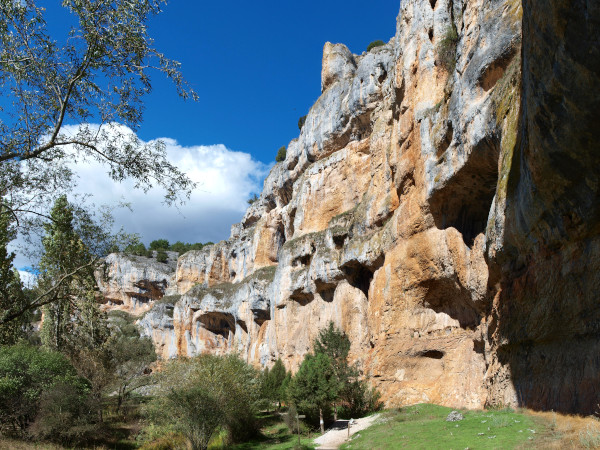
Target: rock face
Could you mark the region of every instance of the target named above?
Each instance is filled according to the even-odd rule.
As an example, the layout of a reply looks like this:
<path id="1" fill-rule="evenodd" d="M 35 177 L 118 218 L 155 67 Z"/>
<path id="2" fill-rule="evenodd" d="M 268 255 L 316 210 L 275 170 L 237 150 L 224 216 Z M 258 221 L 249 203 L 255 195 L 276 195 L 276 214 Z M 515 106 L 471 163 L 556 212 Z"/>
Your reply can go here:
<path id="1" fill-rule="evenodd" d="M 139 321 L 163 357 L 237 351 L 252 364 L 268 366 L 280 356 L 288 367 L 296 370 L 320 329 L 332 320 L 351 337 L 351 357 L 382 393 L 388 406 L 427 401 L 457 407 L 481 407 L 487 404 L 513 404 L 589 414 L 597 400 L 600 383 L 600 313 L 597 290 L 600 280 L 600 153 L 597 148 L 600 62 L 598 40 L 599 8 L 583 1 L 549 0 L 535 10 L 531 0 L 407 0 L 402 2 L 395 36 L 388 44 L 356 56 L 341 44 L 325 44 L 320 97 L 310 111 L 298 138 L 289 143 L 286 159 L 272 168 L 259 199 L 251 205 L 240 224 L 233 225 L 230 240 L 180 256 L 169 294 Z"/>
<path id="2" fill-rule="evenodd" d="M 169 258 L 166 263 L 161 263 L 152 258 L 114 253 L 109 255 L 95 274 L 97 282 L 107 308 L 124 310 L 134 314 L 138 314 L 148 310 L 155 301 L 162 298 L 172 281 L 175 271 L 178 254 L 174 252 L 167 252 Z"/>

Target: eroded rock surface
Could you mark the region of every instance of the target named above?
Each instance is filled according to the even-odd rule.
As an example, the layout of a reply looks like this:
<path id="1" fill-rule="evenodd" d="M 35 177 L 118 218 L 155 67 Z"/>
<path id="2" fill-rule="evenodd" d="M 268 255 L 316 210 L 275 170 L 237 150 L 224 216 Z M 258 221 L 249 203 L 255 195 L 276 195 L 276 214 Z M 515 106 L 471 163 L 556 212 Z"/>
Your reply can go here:
<path id="1" fill-rule="evenodd" d="M 563 0 L 547 0 L 542 10 L 515 0 L 403 0 L 394 37 L 388 44 L 356 56 L 341 44 L 324 44 L 321 96 L 310 110 L 299 137 L 290 142 L 285 161 L 275 165 L 265 181 L 262 194 L 233 229 L 229 240 L 180 256 L 170 293 L 139 321 L 163 356 L 237 352 L 255 365 L 268 366 L 281 356 L 288 368 L 296 369 L 319 332 L 331 319 L 351 337 L 351 357 L 380 390 L 388 406 L 429 401 L 456 407 L 481 407 L 487 404 L 514 404 L 589 413 L 600 386 L 598 295 L 600 213 L 597 146 L 598 76 L 598 8 L 582 0 L 571 10 Z"/>

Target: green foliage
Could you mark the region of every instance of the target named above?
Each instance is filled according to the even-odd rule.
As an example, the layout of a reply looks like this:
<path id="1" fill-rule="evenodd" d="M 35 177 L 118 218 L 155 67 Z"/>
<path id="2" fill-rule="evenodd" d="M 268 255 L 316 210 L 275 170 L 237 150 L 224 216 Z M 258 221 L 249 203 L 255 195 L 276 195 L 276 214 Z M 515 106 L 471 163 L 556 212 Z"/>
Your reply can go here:
<path id="1" fill-rule="evenodd" d="M 31 425 L 29 430 L 33 437 L 40 440 L 49 440 L 62 443 L 72 443 L 84 441 L 91 435 L 96 434 L 97 429 L 94 424 L 94 417 L 92 413 L 94 409 L 94 405 L 87 393 L 78 386 L 71 384 L 60 382 L 41 393 L 39 401 L 39 408 L 35 420 Z"/>
<path id="2" fill-rule="evenodd" d="M 302 129 L 306 121 L 307 115 L 304 115 L 298 119 L 298 126 L 299 130 L 303 130 Z"/>
<path id="3" fill-rule="evenodd" d="M 170 246 L 168 240 L 164 239 L 157 239 L 159 240 L 155 240 L 150 243 L 149 248 L 151 250 L 168 250 Z"/>
<path id="4" fill-rule="evenodd" d="M 262 398 L 268 400 L 269 403 L 278 402 L 280 407 L 282 402 L 285 401 L 285 395 L 286 395 L 283 384 L 287 376 L 285 367 L 281 359 L 279 358 L 271 369 L 266 368 L 263 372 L 261 379 L 261 394 Z"/>
<path id="5" fill-rule="evenodd" d="M 190 250 L 192 245 L 184 243 L 180 241 L 178 241 L 173 244 L 169 248 L 171 251 L 178 252 L 180 255 Z M 200 244 L 200 250 L 202 245 L 203 244 Z"/>
<path id="6" fill-rule="evenodd" d="M 376 41 L 372 41 L 367 47 L 367 52 L 370 52 L 371 49 L 378 47 L 386 45 L 384 44 L 386 43 L 381 40 L 374 40 Z"/>
<path id="7" fill-rule="evenodd" d="M 167 430 L 174 430 L 186 436 L 195 448 L 203 448 L 200 443 L 207 442 L 218 427 L 225 427 L 231 440 L 244 439 L 256 432 L 257 427 L 255 421 L 256 405 L 259 399 L 259 376 L 255 369 L 234 355 L 224 356 L 202 355 L 188 360 L 178 360 L 169 362 L 157 376 L 157 385 L 156 394 L 148 406 L 146 413 L 152 424 Z M 210 426 L 206 428 L 198 428 L 199 413 Z"/>
<path id="8" fill-rule="evenodd" d="M 171 80 L 182 97 L 197 99 L 196 94 L 188 88 L 178 69 L 179 64 L 167 58 L 153 47 L 153 40 L 148 34 L 148 22 L 161 11 L 163 0 L 135 0 L 107 2 L 91 2 L 79 0 L 66 0 L 58 4 L 64 8 L 58 20 L 70 25 L 63 30 L 48 30 L 52 21 L 40 3 L 33 0 L 12 2 L 3 0 L 0 18 L 0 46 L 3 55 L 0 64 L 0 95 L 11 108 L 4 111 L 0 125 L 0 185 L 4 194 L 15 200 L 11 210 L 23 220 L 29 213 L 41 212 L 61 193 L 71 189 L 74 178 L 69 166 L 85 159 L 97 161 L 105 166 L 109 175 L 117 182 L 131 177 L 144 190 L 158 184 L 166 189 L 166 201 L 171 202 L 189 195 L 195 183 L 167 159 L 164 142 L 144 142 L 118 124 L 125 124 L 134 130 L 142 123 L 143 97 L 151 91 L 151 73 L 160 72 Z M 64 128 L 66 124 L 77 126 L 76 131 Z M 27 227 L 24 221 L 20 221 L 20 226 Z"/>
<path id="9" fill-rule="evenodd" d="M 8 244 L 14 237 L 14 232 L 10 212 L 4 206 L 4 201 L 0 197 L 0 318 L 7 318 L 13 313 L 22 309 L 27 303 L 18 272 L 13 266 L 15 255 L 13 252 L 9 253 L 7 248 Z M 12 320 L 7 323 L 0 322 L 0 345 L 10 345 L 25 337 L 25 332 L 29 318 L 23 315 L 17 320 Z"/>
<path id="10" fill-rule="evenodd" d="M 106 325 L 95 301 L 95 293 L 96 283 L 94 275 L 94 269 L 97 259 L 89 250 L 75 229 L 73 209 L 65 196 L 61 196 L 56 201 L 50 213 L 51 222 L 44 225 L 46 233 L 42 240 L 44 251 L 40 264 L 41 273 L 38 282 L 39 290 L 53 292 L 52 297 L 44 309 L 45 314 L 41 332 L 42 342 L 46 347 L 61 351 L 68 351 L 67 347 L 77 349 L 82 346 L 95 347 L 102 344 L 106 338 Z"/>
<path id="11" fill-rule="evenodd" d="M 168 261 L 168 257 L 167 253 L 163 250 L 158 250 L 156 255 L 156 259 L 158 262 L 165 263 Z"/>
<path id="12" fill-rule="evenodd" d="M 147 374 L 147 369 L 157 358 L 152 340 L 148 337 L 141 337 L 139 329 L 135 324 L 132 316 L 122 311 L 113 311 L 109 317 L 111 336 L 107 343 L 109 370 L 112 376 L 110 382 L 106 384 L 109 390 L 117 392 L 117 405 L 116 409 L 117 413 L 130 394 L 141 387 L 149 384 L 152 380 Z"/>
<path id="13" fill-rule="evenodd" d="M 65 357 L 59 353 L 21 344 L 13 346 L 0 347 L 0 426 L 2 432 L 19 431 L 23 433 L 38 415 L 41 400 L 43 396 L 46 404 L 48 399 L 57 397 L 57 392 L 64 392 L 69 391 L 69 396 L 76 396 L 79 403 L 86 401 L 89 390 L 89 383 L 84 379 L 78 376 L 74 368 Z M 49 429 L 55 429 L 49 424 L 45 422 L 43 434 L 47 434 Z M 77 415 L 73 409 L 69 409 L 68 414 L 74 414 L 73 418 Z"/>
<path id="14" fill-rule="evenodd" d="M 150 257 L 152 256 L 152 252 L 146 249 L 145 245 L 140 242 L 136 242 L 138 243 L 131 244 L 124 249 L 124 252 L 128 254 L 139 256 Z"/>
<path id="15" fill-rule="evenodd" d="M 452 25 L 448 27 L 443 37 L 436 46 L 437 57 L 436 62 L 448 72 L 453 72 L 456 64 L 456 49 L 459 38 L 456 28 L 453 23 Z"/>
<path id="16" fill-rule="evenodd" d="M 276 159 L 275 157 L 276 162 L 281 162 L 285 160 L 286 156 L 286 148 L 287 147 L 283 146 L 281 147 L 280 147 L 276 155 Z"/>
<path id="17" fill-rule="evenodd" d="M 303 361 L 298 371 L 293 378 L 288 388 L 288 394 L 291 400 L 301 411 L 309 413 L 318 409 L 321 418 L 323 418 L 323 413 L 329 409 L 331 404 L 336 400 L 342 387 L 336 377 L 333 368 L 331 359 L 326 354 L 318 353 L 316 355 L 308 354 Z M 323 432 L 323 424 L 321 428 Z"/>

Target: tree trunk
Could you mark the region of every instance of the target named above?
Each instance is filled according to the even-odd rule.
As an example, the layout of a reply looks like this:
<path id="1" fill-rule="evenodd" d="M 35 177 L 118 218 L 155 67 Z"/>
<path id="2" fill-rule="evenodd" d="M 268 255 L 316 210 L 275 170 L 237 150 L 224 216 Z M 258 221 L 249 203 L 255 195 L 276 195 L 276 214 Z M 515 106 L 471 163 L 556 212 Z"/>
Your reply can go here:
<path id="1" fill-rule="evenodd" d="M 337 404 L 334 403 L 334 421 L 336 421 L 337 423 L 338 417 L 338 409 Z"/>
<path id="2" fill-rule="evenodd" d="M 320 422 L 321 435 L 325 433 L 324 424 L 322 408 L 319 408 Z"/>

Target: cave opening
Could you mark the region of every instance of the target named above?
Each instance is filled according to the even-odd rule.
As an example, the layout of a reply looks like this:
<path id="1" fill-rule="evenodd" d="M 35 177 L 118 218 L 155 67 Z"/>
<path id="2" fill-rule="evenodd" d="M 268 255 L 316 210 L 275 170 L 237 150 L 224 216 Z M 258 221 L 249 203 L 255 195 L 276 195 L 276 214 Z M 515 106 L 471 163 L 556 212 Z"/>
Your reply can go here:
<path id="1" fill-rule="evenodd" d="M 357 261 L 351 261 L 343 265 L 341 268 L 344 273 L 349 284 L 356 288 L 360 289 L 368 299 L 368 291 L 375 272 L 378 269 L 383 265 L 383 257 L 379 257 L 370 267 Z"/>
<path id="2" fill-rule="evenodd" d="M 229 337 L 229 332 L 235 335 L 235 320 L 232 314 L 223 312 L 208 312 L 201 315 L 198 319 L 207 330 L 215 334 L 220 335 L 226 339 Z"/>
<path id="3" fill-rule="evenodd" d="M 428 350 L 420 353 L 419 356 L 434 359 L 441 359 L 443 358 L 445 354 L 443 351 L 435 350 Z"/>
<path id="4" fill-rule="evenodd" d="M 498 178 L 499 140 L 496 135 L 484 139 L 474 147 L 463 167 L 442 186 L 433 193 L 430 199 L 430 210 L 433 216 L 437 228 L 442 229 L 453 227 L 460 232 L 466 245 L 472 247 L 474 241 L 477 236 L 485 231 L 489 214 L 496 190 Z"/>

